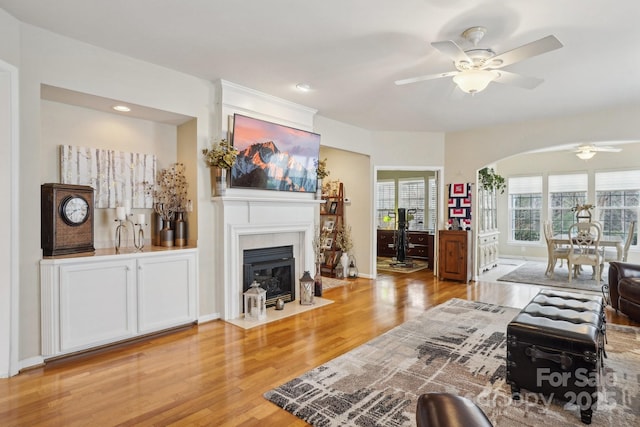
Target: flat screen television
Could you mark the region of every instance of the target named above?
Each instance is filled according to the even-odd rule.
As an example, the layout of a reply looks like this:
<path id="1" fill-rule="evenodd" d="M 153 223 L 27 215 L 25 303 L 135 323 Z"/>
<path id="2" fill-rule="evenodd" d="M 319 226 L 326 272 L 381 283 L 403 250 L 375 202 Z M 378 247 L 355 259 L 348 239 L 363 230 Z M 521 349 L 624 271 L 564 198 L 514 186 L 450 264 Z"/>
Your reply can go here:
<path id="1" fill-rule="evenodd" d="M 236 162 L 231 170 L 230 182 L 232 187 L 248 188 L 295 192 L 315 192 L 317 184 L 316 167 L 319 155 L 320 143 L 320 138 L 319 134 L 261 120 L 234 113 L 232 141 L 234 146 L 239 152 Z"/>

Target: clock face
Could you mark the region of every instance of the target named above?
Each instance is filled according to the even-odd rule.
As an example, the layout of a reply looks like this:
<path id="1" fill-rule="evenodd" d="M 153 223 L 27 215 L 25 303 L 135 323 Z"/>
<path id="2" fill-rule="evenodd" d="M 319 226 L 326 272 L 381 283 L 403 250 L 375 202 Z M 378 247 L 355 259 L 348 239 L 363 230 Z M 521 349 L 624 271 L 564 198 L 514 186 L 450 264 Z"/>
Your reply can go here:
<path id="1" fill-rule="evenodd" d="M 72 226 L 82 225 L 89 217 L 89 205 L 86 199 L 80 196 L 69 196 L 62 202 L 61 212 L 63 220 L 68 224 Z"/>

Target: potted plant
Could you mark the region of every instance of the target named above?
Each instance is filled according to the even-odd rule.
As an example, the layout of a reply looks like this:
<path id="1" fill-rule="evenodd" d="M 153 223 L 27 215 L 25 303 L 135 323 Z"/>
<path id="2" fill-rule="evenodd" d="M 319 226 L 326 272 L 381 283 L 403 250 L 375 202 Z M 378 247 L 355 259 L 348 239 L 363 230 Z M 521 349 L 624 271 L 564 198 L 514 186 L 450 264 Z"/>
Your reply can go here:
<path id="1" fill-rule="evenodd" d="M 227 183 L 226 185 L 228 171 L 235 163 L 239 152 L 225 138 L 213 144 L 212 148 L 204 148 L 202 152 L 205 161 L 211 169 L 212 187 L 212 196 L 220 196 L 225 195 Z"/>
<path id="2" fill-rule="evenodd" d="M 479 180 L 482 187 L 488 190 L 493 191 L 498 191 L 502 194 L 504 193 L 506 186 L 505 178 L 495 172 L 493 168 L 486 167 L 479 170 Z"/>

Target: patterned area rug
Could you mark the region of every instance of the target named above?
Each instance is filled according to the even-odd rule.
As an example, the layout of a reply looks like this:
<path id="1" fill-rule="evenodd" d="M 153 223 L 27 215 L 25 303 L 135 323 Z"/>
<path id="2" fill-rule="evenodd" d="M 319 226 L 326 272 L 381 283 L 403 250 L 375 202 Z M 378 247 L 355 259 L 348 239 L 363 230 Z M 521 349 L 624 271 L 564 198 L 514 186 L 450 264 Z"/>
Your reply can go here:
<path id="1" fill-rule="evenodd" d="M 599 285 L 592 276 L 592 270 L 591 266 L 584 266 L 578 277 L 573 277 L 570 284 L 568 280 L 568 270 L 566 262 L 561 266 L 556 266 L 553 278 L 545 276 L 546 262 L 526 262 L 526 263 L 507 274 L 497 279 L 499 281 L 514 282 L 539 285 L 565 289 L 574 289 L 600 292 L 602 284 L 607 282 L 608 264 L 605 264 L 602 274 L 602 281 Z"/>
<path id="2" fill-rule="evenodd" d="M 429 310 L 420 316 L 401 325 L 365 344 L 266 393 L 265 398 L 314 426 L 415 426 L 415 410 L 417 398 L 422 393 L 435 391 L 455 393 L 469 398 L 482 408 L 495 426 L 582 426 L 577 408 L 523 391 L 523 400 L 512 401 L 509 387 L 505 382 L 506 326 L 520 310 L 490 304 L 454 299 Z M 640 328 L 608 325 L 607 357 L 601 379 L 599 403 L 593 417 L 593 426 L 621 426 L 640 425 Z"/>
<path id="3" fill-rule="evenodd" d="M 428 262 L 421 260 L 406 260 L 413 264 L 410 266 L 402 266 L 394 265 L 398 261 L 394 261 L 390 258 L 378 257 L 377 260 L 377 270 L 380 271 L 399 272 L 406 273 L 410 273 L 422 270 L 428 268 Z"/>
<path id="4" fill-rule="evenodd" d="M 333 278 L 327 277 L 322 276 L 322 285 L 323 290 L 334 288 L 336 287 L 343 286 L 350 282 L 347 280 Z"/>

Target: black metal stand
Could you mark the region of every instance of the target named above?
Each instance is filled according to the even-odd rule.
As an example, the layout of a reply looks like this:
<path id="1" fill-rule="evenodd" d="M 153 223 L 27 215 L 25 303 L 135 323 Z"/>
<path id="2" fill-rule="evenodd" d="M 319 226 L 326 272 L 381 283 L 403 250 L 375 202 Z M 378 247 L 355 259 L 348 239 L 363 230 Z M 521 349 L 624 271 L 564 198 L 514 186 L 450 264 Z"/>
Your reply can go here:
<path id="1" fill-rule="evenodd" d="M 396 232 L 396 237 L 395 241 L 396 247 L 396 258 L 397 262 L 389 264 L 392 266 L 397 267 L 412 267 L 414 263 L 406 261 L 406 252 L 408 245 L 406 232 L 408 227 L 408 223 L 406 219 L 406 208 L 398 208 L 398 228 Z"/>

